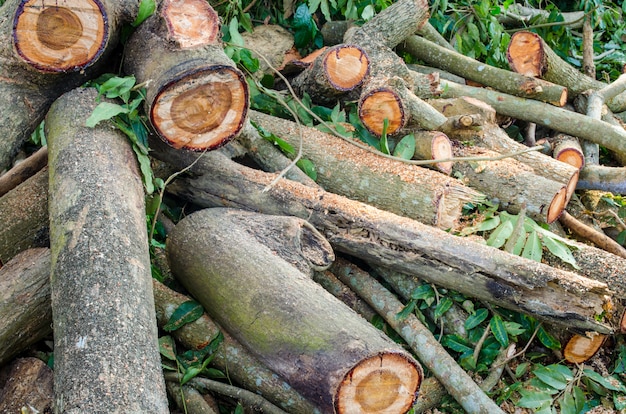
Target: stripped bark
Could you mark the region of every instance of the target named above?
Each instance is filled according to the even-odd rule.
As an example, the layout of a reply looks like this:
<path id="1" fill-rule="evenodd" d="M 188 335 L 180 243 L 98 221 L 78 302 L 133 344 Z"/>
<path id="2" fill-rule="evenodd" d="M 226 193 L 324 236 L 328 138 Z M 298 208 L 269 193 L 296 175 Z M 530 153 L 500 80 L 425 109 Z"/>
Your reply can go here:
<path id="1" fill-rule="evenodd" d="M 24 349 L 51 334 L 52 310 L 50 304 L 50 287 L 49 282 L 50 260 L 50 250 L 43 248 L 28 250 L 16 256 L 0 269 L 0 316 L 3 322 L 0 328 L 0 365 L 3 365 Z"/>
<path id="2" fill-rule="evenodd" d="M 131 37 L 126 46 L 124 66 L 126 72 L 135 75 L 139 83 L 147 82 L 146 110 L 152 124 L 162 139 L 174 147 L 198 151 L 218 148 L 236 136 L 244 126 L 249 105 L 248 86 L 242 73 L 225 54 L 219 39 L 219 18 L 209 4 L 202 0 L 166 0 L 161 5 L 157 13 L 148 18 Z"/>
<path id="3" fill-rule="evenodd" d="M 355 412 L 372 413 L 384 410 L 401 413 L 407 411 L 412 404 L 422 379 L 421 367 L 411 356 L 333 297 L 318 285 L 287 262 L 277 257 L 265 245 L 249 237 L 256 232 L 254 221 L 262 222 L 266 216 L 229 209 L 206 209 L 188 216 L 180 222 L 169 236 L 167 249 L 173 273 L 219 323 L 259 357 L 261 361 L 284 378 L 303 394 L 319 404 L 323 410 L 340 413 Z M 212 260 L 201 252 L 209 248 L 220 260 Z M 235 303 L 231 299 L 235 292 L 239 299 Z M 325 315 L 334 315 L 331 320 Z M 277 237 L 268 233 L 269 238 Z"/>
<path id="4" fill-rule="evenodd" d="M 569 272 L 565 272 L 486 246 L 456 237 L 437 229 L 337 195 L 286 181 L 280 181 L 269 191 L 262 191 L 274 179 L 274 175 L 240 166 L 218 153 L 204 155 L 191 170 L 199 177 L 180 180 L 170 185 L 169 190 L 178 196 L 202 206 L 230 206 L 250 209 L 271 214 L 293 215 L 304 218 L 323 232 L 335 249 L 369 261 L 411 274 L 417 275 L 433 283 L 460 291 L 466 294 L 576 330 L 595 330 L 606 333 L 611 331 L 610 327 L 593 319 L 602 311 L 602 306 L 612 295 L 606 285 Z M 178 166 L 189 165 L 191 160 L 187 154 L 175 154 L 163 147 L 154 154 Z M 591 272 L 588 277 L 596 276 Z"/>
<path id="5" fill-rule="evenodd" d="M 368 203 L 382 209 L 413 218 L 424 223 L 444 228 L 454 227 L 461 217 L 463 206 L 468 202 L 481 200 L 483 195 L 463 185 L 457 180 L 427 169 L 388 160 L 356 147 L 338 138 L 311 128 L 303 127 L 302 143 L 304 156 L 312 161 L 318 168 L 317 182 L 326 190 Z M 295 147 L 299 146 L 301 138 L 296 123 L 252 111 L 251 118 L 265 129 L 275 134 Z M 355 181 L 362 184 L 354 185 Z"/>
<path id="6" fill-rule="evenodd" d="M 55 347 L 55 411 L 71 413 L 103 411 L 112 413 L 129 412 L 168 413 L 167 399 L 160 364 L 145 219 L 144 195 L 136 159 L 127 138 L 119 131 L 106 124 L 93 129 L 84 126 L 85 121 L 96 106 L 97 93 L 94 88 L 73 90 L 56 101 L 46 117 L 46 134 L 49 143 L 50 193 L 51 284 Z"/>
<path id="7" fill-rule="evenodd" d="M 409 36 L 402 44 L 403 50 L 429 64 L 484 85 L 492 87 L 499 91 L 524 98 L 540 100 L 561 107 L 567 102 L 567 89 L 562 86 L 531 77 L 517 74 L 485 64 L 474 59 L 464 56 L 456 51 L 445 48 L 418 36 Z"/>

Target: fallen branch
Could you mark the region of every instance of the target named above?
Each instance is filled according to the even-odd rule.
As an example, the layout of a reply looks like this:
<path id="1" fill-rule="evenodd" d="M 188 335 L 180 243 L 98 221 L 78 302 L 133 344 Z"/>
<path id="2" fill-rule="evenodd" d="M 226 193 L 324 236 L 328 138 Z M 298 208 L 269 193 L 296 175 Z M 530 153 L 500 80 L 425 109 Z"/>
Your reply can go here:
<path id="1" fill-rule="evenodd" d="M 348 272 L 337 273 L 338 278 L 365 299 L 408 344 L 419 359 L 439 380 L 460 405 L 469 413 L 504 413 L 491 399 L 486 396 L 471 378 L 454 360 L 443 348 L 428 329 L 412 314 L 408 315 L 406 319 L 398 319 L 397 314 L 402 311 L 403 306 L 394 295 L 373 279 L 360 272 L 356 275 Z"/>
<path id="2" fill-rule="evenodd" d="M 598 247 L 609 252 L 626 259 L 626 249 L 614 240 L 604 234 L 597 231 L 577 220 L 566 212 L 563 212 L 562 216 L 559 219 L 562 224 L 574 233 L 579 236 L 594 243 Z"/>
<path id="3" fill-rule="evenodd" d="M 47 165 L 47 147 L 42 147 L 26 159 L 12 168 L 0 177 L 0 197 L 2 196 L 35 174 Z"/>

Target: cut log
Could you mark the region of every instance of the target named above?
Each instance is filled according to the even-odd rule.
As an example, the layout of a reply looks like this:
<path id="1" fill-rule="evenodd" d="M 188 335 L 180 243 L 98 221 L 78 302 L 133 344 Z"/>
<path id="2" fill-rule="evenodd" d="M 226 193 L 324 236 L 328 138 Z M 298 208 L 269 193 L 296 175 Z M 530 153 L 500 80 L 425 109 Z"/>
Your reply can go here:
<path id="1" fill-rule="evenodd" d="M 442 128 L 446 122 L 447 118 L 409 90 L 402 79 L 395 77 L 389 78 L 374 79 L 368 83 L 360 97 L 358 110 L 359 118 L 368 131 L 377 136 L 381 137 L 385 118 L 388 123 L 387 133 L 391 135 L 397 132 L 408 124 L 412 124 L 427 130 L 436 130 Z"/>
<path id="2" fill-rule="evenodd" d="M 146 110 L 152 124 L 163 140 L 174 147 L 197 151 L 210 150 L 220 147 L 236 136 L 244 126 L 249 105 L 248 88 L 244 76 L 224 53 L 218 37 L 220 33 L 218 16 L 208 3 L 202 0 L 167 0 L 162 3 L 158 12 L 146 20 L 130 38 L 126 47 L 124 66 L 126 72 L 135 75 L 139 83 L 147 82 Z"/>
<path id="3" fill-rule="evenodd" d="M 26 159 L 15 166 L 0 177 L 0 197 L 2 196 L 35 174 L 47 165 L 47 147 L 42 147 Z"/>
<path id="4" fill-rule="evenodd" d="M 0 228 L 0 263 L 6 263 L 20 252 L 33 247 L 49 247 L 48 200 L 47 194 L 48 182 L 48 168 L 45 168 L 0 198 L 0 220 L 3 224 Z"/>
<path id="5" fill-rule="evenodd" d="M 228 333 L 224 331 L 204 313 L 200 318 L 171 333 L 176 340 L 188 349 L 201 349 L 207 345 L 221 332 L 224 337 L 222 342 L 215 352 L 211 365 L 227 373 L 229 378 L 236 383 L 260 395 L 291 413 L 302 413 L 321 414 L 320 410 L 302 396 L 280 377 L 266 367 Z M 172 290 L 153 279 L 154 294 L 158 324 L 161 328 L 167 323 L 174 312 L 183 302 L 190 300 L 190 298 Z"/>
<path id="6" fill-rule="evenodd" d="M 335 249 L 371 262 L 421 277 L 426 280 L 499 305 L 575 330 L 596 330 L 602 333 L 610 333 L 612 328 L 594 319 L 603 312 L 602 305 L 613 297 L 606 285 L 570 272 L 566 272 L 449 234 L 429 226 L 334 194 L 285 180 L 280 181 L 269 191 L 263 191 L 276 175 L 246 168 L 233 162 L 220 153 L 210 153 L 203 156 L 190 170 L 199 176 L 179 180 L 167 187 L 173 194 L 201 206 L 228 206 L 251 209 L 269 214 L 289 215 L 304 218 L 324 233 Z M 154 154 L 179 167 L 188 165 L 193 158 L 188 154 L 180 154 L 160 147 Z M 590 272 L 584 276 L 593 277 L 597 276 Z"/>
<path id="7" fill-rule="evenodd" d="M 453 50 L 442 47 L 419 36 L 410 36 L 401 44 L 405 51 L 429 64 L 463 77 L 506 93 L 524 98 L 535 99 L 561 107 L 566 103 L 568 89 L 562 86 L 528 76 L 513 73 L 509 71 L 494 67 L 465 56 Z"/>
<path id="8" fill-rule="evenodd" d="M 408 353 L 290 264 L 274 255 L 270 249 L 250 236 L 255 233 L 255 221 L 262 221 L 262 215 L 227 209 L 206 209 L 182 219 L 169 236 L 167 248 L 173 273 L 219 323 L 257 356 L 264 363 L 327 412 L 348 413 L 404 413 L 410 408 L 423 377 L 421 367 Z M 213 253 L 209 256 L 201 252 L 208 249 Z M 210 257 L 221 257 L 217 262 Z M 238 301 L 231 301 L 235 294 Z"/>
<path id="9" fill-rule="evenodd" d="M 582 364 L 591 358 L 600 348 L 605 341 L 607 337 L 606 335 L 598 334 L 591 334 L 590 336 L 586 336 L 578 334 L 574 334 L 569 340 L 564 348 L 563 355 L 566 361 L 577 364 Z"/>
<path id="10" fill-rule="evenodd" d="M 342 44 L 327 49 L 318 57 L 299 75 L 291 82 L 296 93 L 301 97 L 306 91 L 313 101 L 331 105 L 338 97 L 361 86 L 369 73 L 369 59 L 364 50 L 357 46 Z"/>
<path id="11" fill-rule="evenodd" d="M 585 164 L 585 158 L 579 140 L 575 137 L 564 134 L 557 134 L 556 136 L 550 139 L 553 149 L 553 158 L 571 165 L 580 170 Z"/>
<path id="12" fill-rule="evenodd" d="M 583 190 L 598 190 L 610 192 L 617 194 L 626 195 L 626 167 L 621 168 L 595 165 L 591 166 L 587 166 L 582 169 L 580 175 L 580 179 L 577 185 L 577 188 Z"/>
<path id="13" fill-rule="evenodd" d="M 43 1 L 7 0 L 0 10 L 0 112 L 12 115 L 0 117 L 0 171 L 10 166 L 11 160 L 25 141 L 40 123 L 52 102 L 63 93 L 84 83 L 92 77 L 98 74 L 105 59 L 116 46 L 119 28 L 137 12 L 138 2 L 129 2 L 111 7 L 108 1 L 90 0 L 47 0 Z M 88 61 L 88 50 L 94 42 L 90 32 L 99 30 L 97 20 L 108 23 L 103 41 L 95 41 L 101 49 Z M 83 63 L 71 60 L 67 62 L 64 58 L 77 59 Z M 81 53 L 75 53 L 77 49 L 86 49 Z M 31 56 L 39 53 L 43 56 Z"/>
<path id="14" fill-rule="evenodd" d="M 453 175 L 460 177 L 465 184 L 489 196 L 491 200 L 500 204 L 500 208 L 514 214 L 518 214 L 524 205 L 529 216 L 538 221 L 550 224 L 557 220 L 564 210 L 569 200 L 566 186 L 562 182 L 551 180 L 537 174 L 527 165 L 512 158 L 506 158 L 501 160 L 485 161 L 455 162 L 452 168 Z M 454 148 L 454 157 L 487 157 L 494 158 L 502 154 L 476 146 L 457 144 Z M 575 187 L 571 187 L 573 192 Z"/>
<path id="15" fill-rule="evenodd" d="M 109 39 L 110 25 L 116 21 L 110 21 L 105 9 L 111 9 L 109 2 L 105 2 L 107 7 L 99 0 L 22 0 L 16 12 L 14 20 L 13 39 L 16 51 L 23 60 L 35 68 L 45 72 L 62 72 L 82 70 L 94 63 L 103 52 Z"/>
<path id="16" fill-rule="evenodd" d="M 303 127 L 303 154 L 317 166 L 317 182 L 327 190 L 354 199 L 369 203 L 379 208 L 412 218 L 422 222 L 444 228 L 456 227 L 462 214 L 463 206 L 468 202 L 481 200 L 485 196 L 470 188 L 465 186 L 457 180 L 431 170 L 386 159 L 354 146 L 338 138 L 311 128 Z M 257 112 L 251 112 L 251 118 L 265 129 L 275 134 L 295 147 L 299 145 L 300 139 L 297 124 Z"/>
<path id="17" fill-rule="evenodd" d="M 140 412 L 169 413 L 160 363 L 146 228 L 143 188 L 135 155 L 126 136 L 107 122 L 93 129 L 85 127 L 84 123 L 97 104 L 97 91 L 92 88 L 74 90 L 57 100 L 48 112 L 46 125 L 49 147 L 50 193 L 51 284 L 55 347 L 55 407 L 58 412 Z"/>
<path id="18" fill-rule="evenodd" d="M 571 99 L 587 90 L 598 90 L 604 88 L 606 84 L 585 75 L 560 58 L 545 42 L 538 34 L 526 31 L 518 31 L 511 36 L 511 41 L 507 50 L 507 57 L 512 70 L 524 75 L 538 77 L 557 84 L 567 87 Z M 615 112 L 620 112 L 626 110 L 626 93 L 623 93 L 606 102 L 610 109 Z"/>
<path id="19" fill-rule="evenodd" d="M 9 374 L 9 379 L 0 393 L 0 412 L 5 413 L 51 413 L 53 408 L 53 370 L 38 358 L 18 358 L 11 366 Z"/>
<path id="20" fill-rule="evenodd" d="M 436 131 L 425 131 L 420 130 L 412 132 L 415 138 L 415 151 L 412 159 L 430 160 L 449 159 L 453 155 L 451 142 L 447 135 L 442 132 Z M 447 175 L 451 174 L 453 162 L 444 161 L 429 165 L 433 168 Z"/>
<path id="21" fill-rule="evenodd" d="M 0 316 L 3 322 L 0 328 L 0 365 L 3 365 L 24 349 L 51 334 L 52 310 L 50 304 L 50 287 L 49 282 L 50 260 L 50 253 L 47 248 L 29 249 L 18 255 L 0 269 Z"/>
<path id="22" fill-rule="evenodd" d="M 456 100 L 442 99 L 429 102 L 448 117 L 479 114 L 486 121 L 479 131 L 474 131 L 471 127 L 466 130 L 449 129 L 450 135 L 464 141 L 469 140 L 479 145 L 502 154 L 521 152 L 528 148 L 510 138 L 505 131 L 492 122 L 496 118 L 493 109 L 481 102 L 471 98 L 464 97 Z M 535 174 L 559 183 L 566 189 L 564 202 L 560 207 L 564 208 L 576 189 L 579 173 L 578 169 L 561 162 L 557 161 L 550 157 L 536 151 L 534 152 L 527 152 L 516 156 L 513 158 L 531 167 Z M 554 219 L 554 214 L 549 215 Z"/>

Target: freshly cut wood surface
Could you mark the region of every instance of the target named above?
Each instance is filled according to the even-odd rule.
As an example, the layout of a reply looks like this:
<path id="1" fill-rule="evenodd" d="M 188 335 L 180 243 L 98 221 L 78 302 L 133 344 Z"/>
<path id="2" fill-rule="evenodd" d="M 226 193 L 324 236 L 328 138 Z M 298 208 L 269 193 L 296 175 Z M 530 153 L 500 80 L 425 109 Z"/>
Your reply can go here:
<path id="1" fill-rule="evenodd" d="M 168 0 L 163 3 L 158 11 L 145 21 L 130 38 L 126 47 L 124 66 L 126 72 L 135 74 L 139 83 L 147 82 L 146 110 L 154 127 L 163 140 L 175 148 L 198 151 L 215 149 L 225 144 L 237 135 L 244 126 L 249 105 L 248 87 L 243 74 L 225 54 L 219 40 L 219 20 L 214 10 L 203 0 Z"/>
<path id="2" fill-rule="evenodd" d="M 451 158 L 453 155 L 451 142 L 447 135 L 442 132 L 436 131 L 423 131 L 419 130 L 414 132 L 416 146 L 413 158 L 416 159 L 428 160 L 445 159 Z M 430 167 L 448 175 L 451 174 L 453 162 L 449 161 L 445 161 L 430 165 Z"/>
<path id="3" fill-rule="evenodd" d="M 25 62 L 42 71 L 51 72 L 60 72 L 81 70 L 93 63 L 104 50 L 109 34 L 109 22 L 102 3 L 98 0 L 28 0 L 21 3 L 15 15 L 13 38 L 15 49 Z"/>
<path id="4" fill-rule="evenodd" d="M 585 158 L 579 140 L 575 137 L 563 134 L 559 134 L 550 140 L 553 147 L 553 157 L 560 161 L 571 165 L 581 170 L 585 164 Z"/>
<path id="5" fill-rule="evenodd" d="M 265 220 L 277 221 L 281 218 L 234 209 L 214 208 L 196 212 L 181 220 L 168 238 L 167 249 L 173 273 L 214 319 L 272 370 L 284 378 L 298 391 L 319 405 L 324 412 L 351 413 L 372 413 L 376 412 L 405 413 L 413 403 L 423 376 L 421 367 L 413 357 L 291 264 L 279 257 L 259 239 L 280 240 L 280 231 L 268 231 L 263 235 L 256 234 L 257 225 Z M 382 388 L 389 392 L 384 399 L 373 398 Z M 312 246 L 292 246 L 303 251 Z"/>

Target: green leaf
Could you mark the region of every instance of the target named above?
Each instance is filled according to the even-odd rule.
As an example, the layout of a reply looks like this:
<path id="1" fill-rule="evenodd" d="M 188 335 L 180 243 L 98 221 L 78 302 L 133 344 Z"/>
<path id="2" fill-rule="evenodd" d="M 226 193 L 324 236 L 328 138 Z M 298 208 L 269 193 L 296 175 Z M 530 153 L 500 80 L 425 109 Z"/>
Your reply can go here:
<path id="1" fill-rule="evenodd" d="M 576 412 L 578 413 L 582 411 L 584 407 L 586 402 L 586 398 L 584 393 L 581 388 L 577 386 L 573 386 L 572 389 L 572 394 L 574 398 L 575 402 Z"/>
<path id="2" fill-rule="evenodd" d="M 247 49 L 240 49 L 240 61 L 243 66 L 251 73 L 256 72 L 259 68 L 259 60 L 253 57 L 251 52 Z"/>
<path id="3" fill-rule="evenodd" d="M 196 320 L 202 316 L 204 312 L 203 307 L 197 302 L 193 300 L 189 300 L 184 302 L 178 306 L 171 316 L 168 321 L 163 327 L 164 330 L 169 332 L 177 330 L 183 326 Z"/>
<path id="4" fill-rule="evenodd" d="M 515 377 L 518 378 L 522 377 L 527 372 L 530 365 L 530 363 L 529 362 L 525 362 L 520 364 L 516 367 L 515 373 Z"/>
<path id="5" fill-rule="evenodd" d="M 240 402 L 239 402 L 236 407 L 234 413 L 235 414 L 244 414 L 244 408 L 241 404 Z"/>
<path id="6" fill-rule="evenodd" d="M 158 339 L 159 345 L 159 350 L 161 355 L 167 359 L 172 361 L 176 361 L 175 347 L 175 343 L 173 337 L 169 336 L 163 336 Z"/>
<path id="7" fill-rule="evenodd" d="M 296 48 L 302 48 L 308 45 L 315 37 L 317 33 L 317 28 L 307 5 L 303 3 L 296 10 L 293 17 L 294 40 Z"/>
<path id="8" fill-rule="evenodd" d="M 307 159 L 300 159 L 296 164 L 303 172 L 313 180 L 315 181 L 317 178 L 317 174 L 314 163 L 313 162 Z"/>
<path id="9" fill-rule="evenodd" d="M 410 134 L 405 136 L 399 141 L 394 150 L 393 155 L 400 158 L 408 160 L 412 159 L 415 153 L 415 148 L 416 146 L 414 134 Z"/>
<path id="10" fill-rule="evenodd" d="M 439 303 L 436 307 L 434 311 L 434 319 L 435 321 L 439 320 L 444 313 L 448 311 L 453 304 L 453 302 L 450 298 L 446 297 L 444 297 Z"/>
<path id="11" fill-rule="evenodd" d="M 487 241 L 487 245 L 497 248 L 499 248 L 503 246 L 508 238 L 510 237 L 514 229 L 513 224 L 510 220 L 504 222 L 494 230 L 490 236 Z"/>
<path id="12" fill-rule="evenodd" d="M 547 405 L 550 406 L 552 402 L 552 395 L 546 392 L 542 391 L 537 391 L 524 389 L 520 389 L 519 392 L 523 397 L 515 404 L 519 407 L 535 409 L 542 407 Z"/>
<path id="13" fill-rule="evenodd" d="M 135 20 L 130 24 L 134 27 L 137 27 L 151 15 L 153 14 L 156 9 L 156 4 L 155 0 L 141 0 L 139 6 L 138 14 Z"/>
<path id="14" fill-rule="evenodd" d="M 135 86 L 136 80 L 134 76 L 121 77 L 115 76 L 110 78 L 103 83 L 98 87 L 99 94 L 111 99 L 116 98 L 121 98 L 125 103 L 129 100 L 131 89 Z"/>
<path id="15" fill-rule="evenodd" d="M 509 335 L 516 336 L 520 335 L 525 332 L 526 332 L 526 329 L 522 327 L 522 325 L 518 323 L 514 322 L 510 322 L 506 321 L 508 322 L 504 322 L 504 325 L 506 330 Z"/>
<path id="16" fill-rule="evenodd" d="M 124 114 L 129 112 L 129 109 L 121 105 L 108 102 L 102 102 L 98 104 L 92 113 L 85 122 L 85 126 L 93 128 L 101 121 L 110 119 L 120 114 Z"/>
<path id="17" fill-rule="evenodd" d="M 465 323 L 465 327 L 468 331 L 474 328 L 484 321 L 488 316 L 488 311 L 484 308 L 479 308 L 476 312 L 472 314 L 466 319 Z"/>
<path id="18" fill-rule="evenodd" d="M 370 20 L 374 15 L 375 14 L 375 10 L 372 4 L 366 6 L 361 14 L 361 17 L 366 21 Z"/>
<path id="19" fill-rule="evenodd" d="M 231 43 L 237 46 L 243 47 L 245 43 L 244 39 L 239 32 L 239 23 L 236 16 L 231 19 L 229 23 L 229 27 L 230 43 Z"/>
<path id="20" fill-rule="evenodd" d="M 387 131 L 389 123 L 389 121 L 386 117 L 383 121 L 383 125 L 382 132 L 380 139 L 380 150 L 385 154 L 390 154 L 387 137 Z"/>
<path id="21" fill-rule="evenodd" d="M 541 263 L 542 251 L 542 247 L 541 242 L 536 231 L 531 231 L 528 235 L 522 254 L 522 257 L 536 261 Z"/>
<path id="22" fill-rule="evenodd" d="M 403 320 L 407 318 L 414 310 L 416 305 L 416 300 L 412 300 L 408 302 L 406 306 L 404 306 L 402 310 L 396 314 L 396 318 L 399 320 Z"/>
<path id="23" fill-rule="evenodd" d="M 553 388 L 559 390 L 563 390 L 567 385 L 567 381 L 561 373 L 552 367 L 546 367 L 540 366 L 533 370 L 533 374 L 538 378 L 544 383 Z"/>
<path id="24" fill-rule="evenodd" d="M 502 318 L 498 315 L 494 315 L 490 322 L 490 329 L 496 339 L 500 344 L 505 349 L 509 344 L 508 334 L 507 334 Z"/>
<path id="25" fill-rule="evenodd" d="M 442 345 L 443 345 L 456 352 L 463 353 L 473 353 L 473 348 L 469 346 L 465 340 L 461 337 L 457 335 L 444 335 L 441 341 Z"/>
<path id="26" fill-rule="evenodd" d="M 144 186 L 148 196 L 154 192 L 153 175 L 150 159 L 137 145 L 132 145 L 133 150 L 136 154 L 142 176 Z"/>
<path id="27" fill-rule="evenodd" d="M 552 254 L 558 257 L 563 261 L 570 264 L 576 269 L 581 269 L 577 264 L 575 259 L 568 247 L 560 241 L 556 240 L 551 237 L 544 235 L 542 240 L 544 244 Z"/>
<path id="28" fill-rule="evenodd" d="M 622 382 L 614 376 L 610 376 L 604 377 L 592 370 L 591 369 L 585 368 L 583 372 L 585 376 L 599 384 L 605 388 L 609 390 L 621 392 L 626 394 L 626 388 Z"/>
<path id="29" fill-rule="evenodd" d="M 424 283 L 413 290 L 411 294 L 411 299 L 419 300 L 423 300 L 429 298 L 434 297 L 435 295 L 434 291 L 430 285 L 426 283 Z"/>
<path id="30" fill-rule="evenodd" d="M 184 374 L 181 380 L 180 384 L 183 385 L 195 377 L 199 375 L 202 371 L 202 367 L 195 366 L 191 366 L 185 370 Z"/>
<path id="31" fill-rule="evenodd" d="M 561 348 L 560 342 L 553 336 L 549 333 L 542 326 L 538 328 L 537 337 L 543 345 L 550 349 L 557 350 Z"/>

